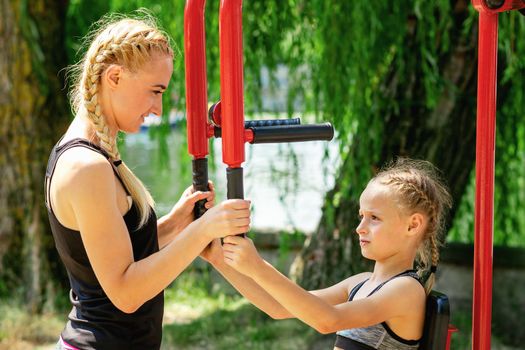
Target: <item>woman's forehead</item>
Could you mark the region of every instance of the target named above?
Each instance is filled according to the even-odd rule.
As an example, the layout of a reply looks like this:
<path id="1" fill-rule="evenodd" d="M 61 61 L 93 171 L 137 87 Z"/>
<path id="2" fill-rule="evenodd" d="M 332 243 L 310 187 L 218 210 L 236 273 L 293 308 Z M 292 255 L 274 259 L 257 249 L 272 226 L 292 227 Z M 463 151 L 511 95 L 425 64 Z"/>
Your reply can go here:
<path id="1" fill-rule="evenodd" d="M 130 78 L 143 80 L 149 83 L 161 84 L 167 86 L 171 78 L 173 71 L 173 59 L 170 55 L 157 56 L 159 55 L 154 55 L 141 67 L 134 71 L 126 67 L 124 67 L 125 72 Z"/>

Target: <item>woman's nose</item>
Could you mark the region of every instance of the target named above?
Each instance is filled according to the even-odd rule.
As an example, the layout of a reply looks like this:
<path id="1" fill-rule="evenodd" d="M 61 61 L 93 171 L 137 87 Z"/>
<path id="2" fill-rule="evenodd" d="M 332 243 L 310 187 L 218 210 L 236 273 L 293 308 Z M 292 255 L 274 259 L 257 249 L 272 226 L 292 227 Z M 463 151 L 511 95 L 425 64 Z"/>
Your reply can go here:
<path id="1" fill-rule="evenodd" d="M 160 117 L 161 115 L 162 117 L 162 98 L 160 95 L 155 101 L 151 109 L 150 113 L 154 114 Z"/>

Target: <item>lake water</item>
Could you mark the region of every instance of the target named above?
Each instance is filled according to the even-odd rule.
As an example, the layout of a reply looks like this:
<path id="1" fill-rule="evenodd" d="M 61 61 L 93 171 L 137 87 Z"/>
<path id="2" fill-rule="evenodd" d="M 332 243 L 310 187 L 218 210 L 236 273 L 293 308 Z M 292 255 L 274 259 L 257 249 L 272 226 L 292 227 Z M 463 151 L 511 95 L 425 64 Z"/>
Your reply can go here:
<path id="1" fill-rule="evenodd" d="M 244 172 L 244 186 L 245 198 L 252 200 L 252 227 L 257 230 L 298 230 L 309 233 L 316 229 L 320 218 L 325 192 L 332 188 L 339 158 L 337 142 L 314 141 L 310 142 L 283 144 L 246 144 L 246 160 L 243 164 Z M 148 132 L 142 131 L 137 134 L 127 135 L 124 145 L 121 146 L 123 158 L 150 190 L 157 204 L 156 209 L 158 214 L 162 215 L 169 211 L 184 189 L 191 184 L 191 159 L 188 155 L 184 136 L 179 129 L 173 128 L 166 135 L 164 144 L 150 137 Z M 226 199 L 226 167 L 222 162 L 221 139 L 212 139 L 211 144 L 214 150 L 214 155 L 208 156 L 209 168 L 209 178 L 215 183 L 218 201 Z"/>

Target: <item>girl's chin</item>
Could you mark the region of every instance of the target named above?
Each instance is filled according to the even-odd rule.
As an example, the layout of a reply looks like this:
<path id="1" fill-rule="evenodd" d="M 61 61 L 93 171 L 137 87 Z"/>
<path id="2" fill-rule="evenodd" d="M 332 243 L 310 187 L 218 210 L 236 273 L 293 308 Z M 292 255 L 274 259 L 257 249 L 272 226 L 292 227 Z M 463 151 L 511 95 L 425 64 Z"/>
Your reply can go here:
<path id="1" fill-rule="evenodd" d="M 368 259 L 372 259 L 369 253 L 366 249 L 361 248 L 361 254 L 364 258 Z"/>

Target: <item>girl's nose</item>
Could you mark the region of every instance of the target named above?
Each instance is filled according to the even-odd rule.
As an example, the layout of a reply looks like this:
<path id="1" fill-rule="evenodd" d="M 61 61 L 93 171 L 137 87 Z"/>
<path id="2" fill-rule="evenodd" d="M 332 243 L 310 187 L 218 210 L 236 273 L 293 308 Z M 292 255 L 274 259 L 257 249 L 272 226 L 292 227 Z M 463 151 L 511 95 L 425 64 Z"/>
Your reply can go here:
<path id="1" fill-rule="evenodd" d="M 360 235 L 365 234 L 366 232 L 364 221 L 366 220 L 362 219 L 359 224 L 356 228 L 356 233 Z"/>

